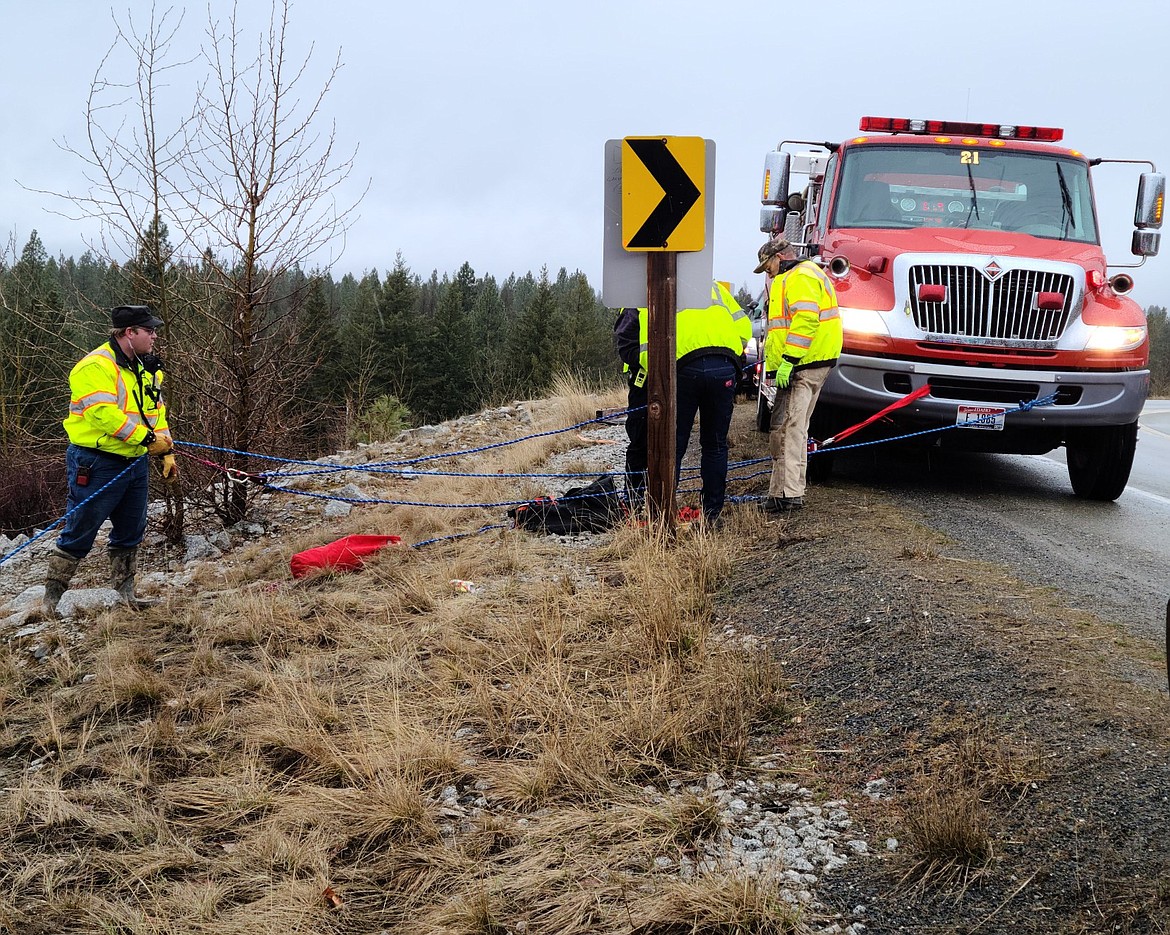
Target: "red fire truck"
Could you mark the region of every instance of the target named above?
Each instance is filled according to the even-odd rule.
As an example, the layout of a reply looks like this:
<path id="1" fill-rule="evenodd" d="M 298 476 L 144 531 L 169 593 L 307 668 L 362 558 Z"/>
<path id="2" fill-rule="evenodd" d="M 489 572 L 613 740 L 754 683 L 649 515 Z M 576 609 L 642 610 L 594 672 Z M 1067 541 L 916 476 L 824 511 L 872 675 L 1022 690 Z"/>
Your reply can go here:
<path id="1" fill-rule="evenodd" d="M 760 230 L 798 244 L 802 255 L 817 259 L 835 280 L 844 328 L 844 353 L 823 390 L 813 422 L 813 437 L 826 438 L 917 390 L 926 394 L 875 424 L 889 436 L 949 425 L 961 427 L 918 436 L 919 442 L 956 450 L 1040 454 L 1065 446 L 1072 490 L 1084 499 L 1115 500 L 1126 487 L 1135 450 L 1138 417 L 1149 390 L 1148 339 L 1144 311 L 1129 296 L 1134 281 L 1126 271 L 1111 275 L 1102 249 L 1092 188 L 1092 170 L 1103 163 L 1126 162 L 1150 168 L 1140 174 L 1131 250 L 1141 263 L 1158 252 L 1166 180 L 1148 160 L 1094 159 L 1060 145 L 1062 129 L 879 117 L 864 117 L 858 137 L 837 144 L 786 140 L 766 156 Z M 765 430 L 774 391 L 771 379 L 761 378 L 759 425 Z M 1048 398 L 1051 404 L 1003 416 L 1023 402 Z M 814 458 L 823 473 L 832 448 Z"/>

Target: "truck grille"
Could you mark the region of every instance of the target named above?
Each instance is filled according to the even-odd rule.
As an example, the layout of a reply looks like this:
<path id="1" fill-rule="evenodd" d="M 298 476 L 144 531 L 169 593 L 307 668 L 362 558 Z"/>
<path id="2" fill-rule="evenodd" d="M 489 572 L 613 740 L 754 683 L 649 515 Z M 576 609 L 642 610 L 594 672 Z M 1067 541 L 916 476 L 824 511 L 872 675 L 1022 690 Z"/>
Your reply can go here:
<path id="1" fill-rule="evenodd" d="M 1005 271 L 996 279 L 990 280 L 976 267 L 956 265 L 923 265 L 911 266 L 909 274 L 909 300 L 915 324 L 933 338 L 947 337 L 966 342 L 988 341 L 1017 346 L 1054 346 L 1072 318 L 1075 280 L 1069 274 L 1019 269 Z M 923 285 L 946 286 L 945 301 L 919 301 L 919 287 Z M 1039 293 L 1058 293 L 1064 297 L 1061 309 L 1038 309 L 1036 298 Z"/>

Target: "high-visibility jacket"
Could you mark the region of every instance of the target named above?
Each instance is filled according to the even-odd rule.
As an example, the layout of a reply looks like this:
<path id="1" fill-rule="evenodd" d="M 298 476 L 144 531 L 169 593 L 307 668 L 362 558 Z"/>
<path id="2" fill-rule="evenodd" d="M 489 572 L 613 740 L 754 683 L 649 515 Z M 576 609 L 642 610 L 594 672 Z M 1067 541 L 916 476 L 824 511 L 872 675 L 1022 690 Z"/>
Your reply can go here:
<path id="1" fill-rule="evenodd" d="M 723 304 L 731 314 L 734 326 L 741 342 L 737 356 L 744 353 L 753 336 L 753 330 L 752 321 L 747 311 L 742 308 L 732 294 L 730 288 L 730 284 L 722 281 L 715 281 L 713 285 L 713 298 Z"/>
<path id="2" fill-rule="evenodd" d="M 712 285 L 710 307 L 699 309 L 680 309 L 676 314 L 676 360 L 682 362 L 684 358 L 718 354 L 738 362 L 752 335 L 751 319 L 731 294 L 727 284 L 716 281 Z M 644 307 L 638 310 L 639 332 L 639 362 L 643 370 L 648 369 L 648 313 Z"/>
<path id="3" fill-rule="evenodd" d="M 126 457 L 144 455 L 146 440 L 152 430 L 158 438 L 170 438 L 165 405 L 161 397 L 162 371 L 150 372 L 137 360 L 130 361 L 112 339 L 85 356 L 72 368 L 69 378 L 71 397 L 68 416 L 62 421 L 70 442 L 76 445 Z"/>
<path id="4" fill-rule="evenodd" d="M 842 328 L 835 290 L 829 276 L 815 263 L 804 260 L 773 279 L 769 293 L 768 328 L 765 346 L 765 366 L 768 371 L 777 370 L 783 356 L 795 364 L 795 370 L 811 367 L 833 367 L 841 352 L 843 340 Z"/>

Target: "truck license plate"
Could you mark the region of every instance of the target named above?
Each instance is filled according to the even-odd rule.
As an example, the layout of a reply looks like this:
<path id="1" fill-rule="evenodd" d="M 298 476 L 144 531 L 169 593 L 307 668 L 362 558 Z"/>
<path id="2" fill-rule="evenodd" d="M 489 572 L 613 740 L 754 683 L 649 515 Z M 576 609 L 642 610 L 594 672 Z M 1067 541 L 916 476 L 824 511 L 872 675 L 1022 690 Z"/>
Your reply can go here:
<path id="1" fill-rule="evenodd" d="M 965 405 L 958 405 L 956 425 L 965 428 L 1000 431 L 1005 427 L 1005 409 L 997 407 L 985 407 Z"/>

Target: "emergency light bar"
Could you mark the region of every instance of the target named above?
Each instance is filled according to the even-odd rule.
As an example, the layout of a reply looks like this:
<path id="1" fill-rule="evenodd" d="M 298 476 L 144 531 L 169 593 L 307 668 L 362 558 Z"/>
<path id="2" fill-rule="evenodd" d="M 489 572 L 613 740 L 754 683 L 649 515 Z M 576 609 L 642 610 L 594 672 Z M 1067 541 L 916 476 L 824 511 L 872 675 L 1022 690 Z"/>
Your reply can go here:
<path id="1" fill-rule="evenodd" d="M 906 133 L 927 135 L 948 134 L 990 138 L 999 138 L 1057 142 L 1063 139 L 1063 128 L 932 120 L 867 116 L 861 118 L 859 129 L 864 132 Z"/>

